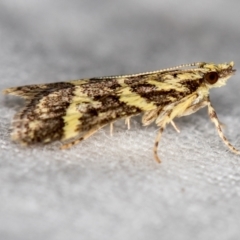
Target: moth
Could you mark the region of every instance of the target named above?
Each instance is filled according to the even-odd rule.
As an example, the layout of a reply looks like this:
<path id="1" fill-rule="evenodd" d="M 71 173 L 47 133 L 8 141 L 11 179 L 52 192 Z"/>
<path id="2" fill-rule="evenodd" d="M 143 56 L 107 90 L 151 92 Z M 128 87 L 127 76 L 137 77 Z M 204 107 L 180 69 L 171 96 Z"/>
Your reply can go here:
<path id="1" fill-rule="evenodd" d="M 156 161 L 160 162 L 157 152 L 158 145 L 163 131 L 169 122 L 179 132 L 173 121 L 177 117 L 189 115 L 204 107 L 207 107 L 210 119 L 214 123 L 220 137 L 232 152 L 240 155 L 240 151 L 233 147 L 223 134 L 222 128 L 209 97 L 209 91 L 211 88 L 220 87 L 226 84 L 227 80 L 235 73 L 234 62 L 219 64 L 200 62 L 177 66 L 161 70 L 136 74 L 119 76 L 102 77 L 44 84 L 40 84 L 8 88 L 4 92 L 8 94 L 19 96 L 26 100 L 26 105 L 13 119 L 11 136 L 13 140 L 24 145 L 28 145 L 38 143 L 47 143 L 58 140 L 63 141 L 62 149 L 69 148 L 78 143 L 86 139 L 103 127 L 108 124 L 112 125 L 117 119 L 126 119 L 128 123 L 131 117 L 142 114 L 142 124 L 145 126 L 155 122 L 159 129 L 153 150 Z"/>

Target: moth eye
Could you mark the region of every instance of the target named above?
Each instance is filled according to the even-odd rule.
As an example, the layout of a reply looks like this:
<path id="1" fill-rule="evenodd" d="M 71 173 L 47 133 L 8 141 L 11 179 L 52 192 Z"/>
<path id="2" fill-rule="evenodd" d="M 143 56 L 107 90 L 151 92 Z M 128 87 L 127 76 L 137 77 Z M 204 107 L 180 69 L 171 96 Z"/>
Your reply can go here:
<path id="1" fill-rule="evenodd" d="M 218 81 L 219 77 L 218 73 L 216 72 L 210 72 L 205 75 L 205 79 L 208 83 L 213 84 L 214 84 Z"/>

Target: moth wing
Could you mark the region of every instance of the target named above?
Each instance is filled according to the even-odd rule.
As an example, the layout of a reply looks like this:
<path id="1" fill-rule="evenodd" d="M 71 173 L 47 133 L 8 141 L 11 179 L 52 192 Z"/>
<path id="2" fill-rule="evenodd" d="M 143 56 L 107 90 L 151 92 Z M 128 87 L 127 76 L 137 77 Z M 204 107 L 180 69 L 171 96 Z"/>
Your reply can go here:
<path id="1" fill-rule="evenodd" d="M 55 84 L 37 85 L 33 85 L 6 89 L 5 93 L 23 97 L 27 100 L 26 106 L 21 111 L 15 115 L 12 125 L 12 139 L 25 145 L 42 142 L 46 143 L 56 140 L 62 140 L 67 141 L 77 137 L 80 137 L 92 129 L 101 127 L 117 119 L 138 114 L 142 110 L 133 105 L 129 105 L 120 99 L 122 92 L 108 90 L 105 94 L 95 95 L 89 96 L 89 93 L 84 90 L 81 85 L 75 85 L 67 83 L 53 83 Z M 131 98 L 131 92 L 130 95 L 126 97 L 132 99 L 132 101 L 137 101 L 136 97 Z"/>
<path id="2" fill-rule="evenodd" d="M 11 135 L 13 140 L 21 143 L 24 145 L 41 142 L 48 142 L 61 139 L 64 125 L 65 124 L 62 118 L 65 114 L 67 109 L 71 102 L 72 96 L 74 89 L 74 85 L 67 83 L 50 83 L 52 84 L 38 85 L 32 85 L 13 88 L 6 89 L 5 93 L 22 97 L 27 100 L 26 105 L 20 112 L 16 114 L 13 120 L 12 125 L 12 131 Z"/>
<path id="3" fill-rule="evenodd" d="M 173 102 L 177 103 L 178 101 L 191 93 L 192 89 L 187 89 L 181 85 L 177 85 L 172 78 L 168 81 L 163 82 L 159 81 L 159 76 L 153 74 L 148 76 L 145 80 L 143 76 L 130 76 L 123 78 L 119 77 L 98 79 L 80 80 L 65 82 L 26 86 L 6 89 L 4 93 L 20 96 L 27 99 L 27 104 L 15 117 L 12 125 L 13 129 L 12 134 L 13 139 L 24 144 L 28 144 L 40 142 L 50 142 L 56 140 L 68 140 L 77 137 L 83 133 L 92 129 L 100 127 L 119 119 L 136 115 L 142 112 L 152 112 L 145 117 L 151 123 L 157 116 L 155 109 L 158 108 L 162 109 Z"/>

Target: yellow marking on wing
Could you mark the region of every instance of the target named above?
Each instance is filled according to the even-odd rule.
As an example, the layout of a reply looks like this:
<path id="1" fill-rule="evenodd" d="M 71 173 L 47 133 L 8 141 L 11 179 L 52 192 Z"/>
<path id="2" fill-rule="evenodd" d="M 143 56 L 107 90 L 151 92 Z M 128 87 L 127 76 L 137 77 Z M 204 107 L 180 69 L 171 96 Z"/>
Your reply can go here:
<path id="1" fill-rule="evenodd" d="M 185 72 L 186 73 L 179 74 L 177 75 L 178 81 L 184 80 L 188 80 L 195 81 L 193 80 L 198 79 L 202 77 L 202 76 L 198 74 L 200 73 Z"/>
<path id="2" fill-rule="evenodd" d="M 166 96 L 166 99 L 172 102 L 175 102 L 177 99 L 177 97 L 170 96 Z"/>
<path id="3" fill-rule="evenodd" d="M 196 99 L 196 94 L 193 94 L 189 96 L 184 99 L 184 101 L 181 101 L 178 105 L 174 107 L 169 117 L 171 121 L 172 120 L 175 118 L 175 117 L 183 115 L 183 114 L 190 105 L 191 107 L 192 102 Z"/>
<path id="4" fill-rule="evenodd" d="M 143 98 L 138 94 L 131 91 L 129 87 L 125 87 L 119 91 L 118 94 L 120 97 L 119 101 L 126 103 L 127 105 L 136 107 L 142 110 L 142 111 L 146 111 L 151 110 L 155 108 L 156 108 L 156 106 L 155 104 L 151 102 L 147 102 L 147 100 Z"/>
<path id="5" fill-rule="evenodd" d="M 127 79 L 123 77 L 119 77 L 117 80 L 118 84 L 119 84 L 123 87 L 127 87 L 129 85 L 123 82 Z"/>
<path id="6" fill-rule="evenodd" d="M 67 110 L 66 114 L 67 115 L 63 117 L 64 121 L 65 124 L 63 129 L 64 131 L 63 140 L 66 139 L 73 138 L 71 137 L 77 136 L 77 132 L 76 131 L 77 127 L 79 124 L 79 118 L 81 118 L 82 114 L 83 113 L 78 112 L 77 109 L 77 104 L 73 102 L 69 107 Z M 73 112 L 75 112 L 75 114 L 70 114 Z"/>
<path id="7" fill-rule="evenodd" d="M 63 118 L 65 124 L 63 129 L 64 131 L 63 140 L 64 140 L 75 137 L 79 134 L 77 131 L 78 126 L 82 124 L 81 123 L 80 119 L 83 115 L 85 113 L 81 113 L 79 109 L 79 105 L 84 102 L 86 103 L 86 102 L 90 103 L 94 101 L 85 94 L 83 92 L 81 87 L 76 87 L 76 88 L 73 94 L 74 96 L 71 103 L 67 109 L 66 114 Z"/>
<path id="8" fill-rule="evenodd" d="M 170 81 L 168 83 L 166 82 L 161 82 L 153 80 L 149 80 L 146 82 L 152 85 L 156 86 L 157 89 L 155 90 L 159 90 L 164 91 L 164 90 L 168 91 L 171 90 L 175 90 L 179 92 L 183 92 L 187 90 L 187 88 L 183 87 L 180 83 L 176 83 L 176 80 L 175 83 Z"/>
<path id="9" fill-rule="evenodd" d="M 169 123 L 176 117 L 183 115 L 183 114 L 190 105 L 191 107 L 192 102 L 196 99 L 197 95 L 195 93 L 182 99 L 177 105 L 173 106 L 167 106 L 167 108 L 162 111 L 166 111 L 171 110 L 170 113 L 170 115 L 167 114 L 159 115 L 157 119 L 156 120 L 156 124 L 159 126 L 163 127 L 163 128 Z"/>

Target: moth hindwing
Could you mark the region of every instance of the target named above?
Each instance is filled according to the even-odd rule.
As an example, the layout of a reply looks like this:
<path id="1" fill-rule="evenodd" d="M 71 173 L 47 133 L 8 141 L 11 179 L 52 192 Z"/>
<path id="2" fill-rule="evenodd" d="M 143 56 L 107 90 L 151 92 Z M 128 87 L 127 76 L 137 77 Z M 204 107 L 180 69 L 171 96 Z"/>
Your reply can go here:
<path id="1" fill-rule="evenodd" d="M 159 128 L 159 132 L 156 138 L 154 148 L 154 156 L 157 162 L 161 162 L 157 154 L 157 148 L 162 133 L 167 124 L 171 123 L 176 130 L 179 131 L 173 121 L 177 117 L 188 115 L 195 112 L 201 108 L 207 106 L 210 118 L 215 125 L 220 137 L 230 150 L 237 154 L 240 152 L 230 144 L 222 132 L 221 125 L 218 119 L 215 111 L 211 104 L 209 96 L 209 89 L 216 87 L 220 87 L 226 84 L 228 78 L 232 76 L 235 71 L 233 68 L 234 62 L 219 64 L 198 62 L 151 72 L 129 75 L 95 78 L 45 84 L 24 86 L 8 88 L 4 92 L 7 94 L 17 95 L 26 99 L 26 105 L 14 118 L 12 125 L 12 139 L 17 142 L 26 145 L 37 143 L 46 143 L 58 140 L 62 140 L 64 144 L 61 148 L 68 148 L 87 138 L 104 126 L 108 124 L 112 125 L 116 120 L 126 118 L 128 123 L 130 118 L 142 113 L 142 122 L 144 126 L 148 125 L 154 121 Z"/>

